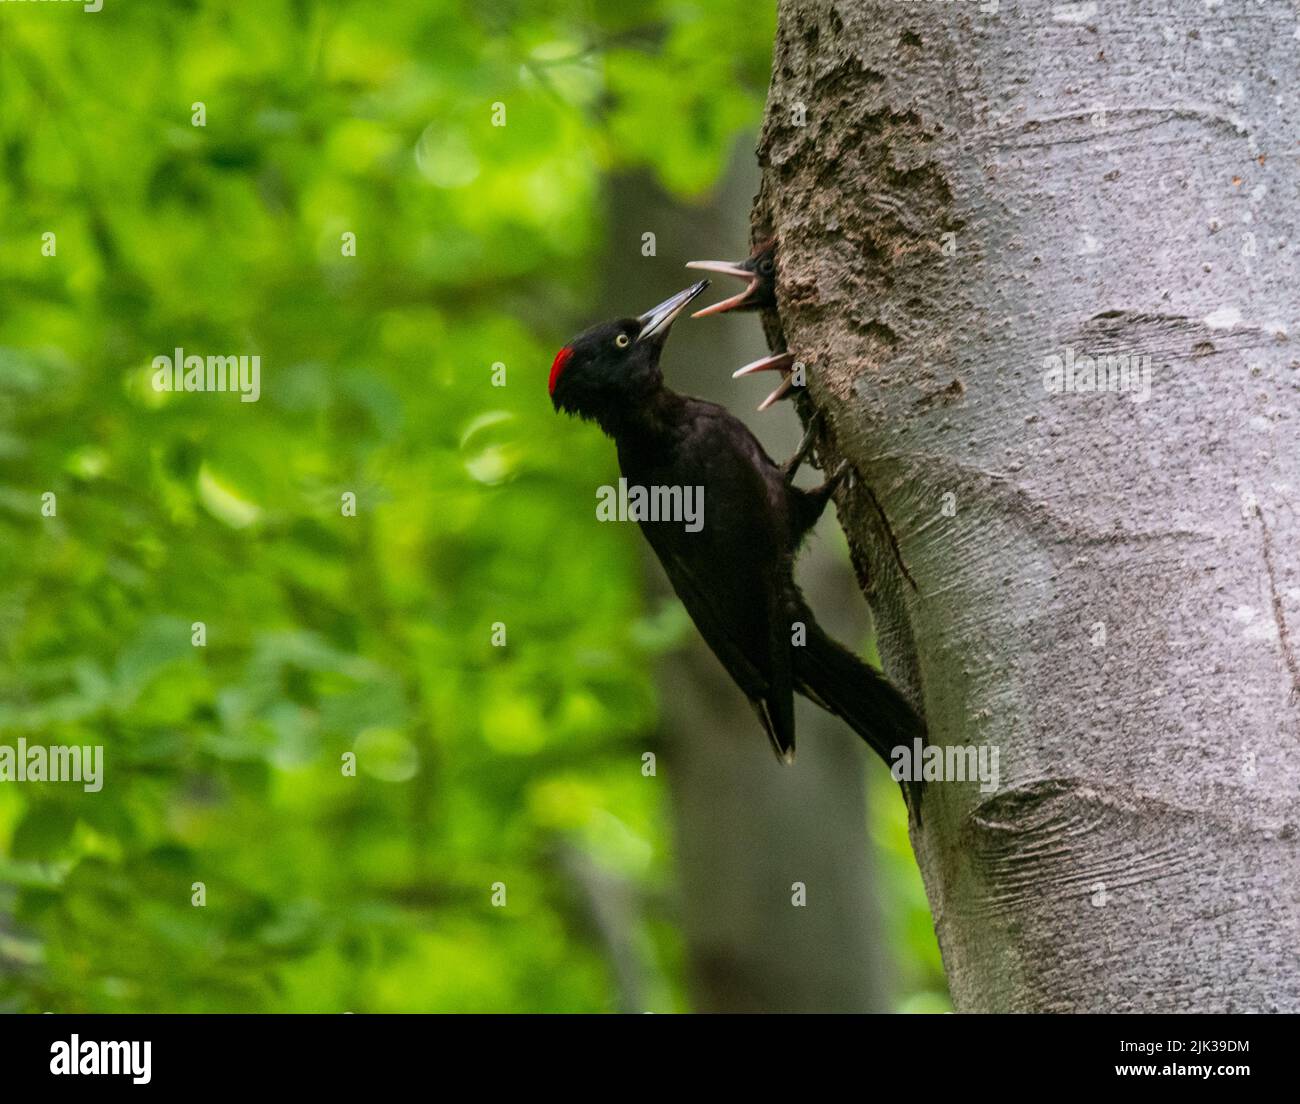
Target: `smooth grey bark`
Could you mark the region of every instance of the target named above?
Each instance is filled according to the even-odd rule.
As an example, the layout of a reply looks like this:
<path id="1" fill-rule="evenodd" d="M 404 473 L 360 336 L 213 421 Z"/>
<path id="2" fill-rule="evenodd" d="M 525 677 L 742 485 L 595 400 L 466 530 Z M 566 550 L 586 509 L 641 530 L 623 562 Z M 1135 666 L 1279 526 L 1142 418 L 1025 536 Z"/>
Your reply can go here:
<path id="1" fill-rule="evenodd" d="M 934 744 L 999 748 L 1001 786 L 986 794 L 974 783 L 932 783 L 914 837 L 956 1006 L 969 1011 L 1300 1011 L 1300 661 L 1300 157 L 1300 21 L 1291 2 L 1002 3 L 783 0 L 760 160 L 764 174 L 754 233 L 778 235 L 780 322 L 788 345 L 808 366 L 808 399 L 827 413 L 826 454 L 849 457 L 859 478 L 837 501 L 876 618 L 886 668 L 923 708 Z M 1150 356 L 1149 392 L 1086 391 L 1085 357 Z M 1076 357 L 1078 390 L 1053 394 L 1044 384 L 1051 357 Z"/>
<path id="2" fill-rule="evenodd" d="M 792 1011 L 883 1011 L 889 1003 L 866 831 L 865 757 L 861 743 L 843 725 L 811 706 L 797 712 L 799 758 L 791 768 L 778 763 L 747 701 L 692 629 L 688 645 L 660 664 L 663 739 L 656 776 L 671 789 L 679 882 L 693 1008 L 713 1012 Z M 758 171 L 739 156 L 723 187 L 706 205 L 690 206 L 671 200 L 645 178 L 619 178 L 613 185 L 612 233 L 605 286 L 611 314 L 644 310 L 694 279 L 682 266 L 687 259 L 744 255 L 748 208 L 758 184 Z M 730 379 L 731 369 L 763 353 L 763 336 L 757 318 L 741 315 L 678 324 L 665 353 L 664 366 L 669 386 L 741 409 L 763 393 Z M 827 628 L 851 643 L 862 638 L 868 610 L 854 589 L 852 571 L 815 534 L 800 563 L 799 576 Z M 765 445 L 779 459 L 794 451 L 800 435 L 795 419 L 749 418 Z M 647 571 L 663 600 L 672 600 L 667 580 L 647 548 Z M 656 257 L 642 256 L 642 233 L 656 233 Z M 806 888 L 806 904 L 794 906 L 792 887 L 798 881 Z"/>

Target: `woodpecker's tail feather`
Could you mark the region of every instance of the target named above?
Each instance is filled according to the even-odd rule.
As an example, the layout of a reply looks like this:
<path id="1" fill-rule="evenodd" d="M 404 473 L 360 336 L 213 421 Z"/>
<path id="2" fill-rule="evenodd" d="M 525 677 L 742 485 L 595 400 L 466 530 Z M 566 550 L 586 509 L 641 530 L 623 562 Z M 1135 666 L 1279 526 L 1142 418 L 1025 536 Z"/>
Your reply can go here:
<path id="1" fill-rule="evenodd" d="M 893 765 L 892 750 L 900 744 L 911 749 L 914 738 L 926 739 L 925 724 L 906 700 L 885 677 L 827 635 L 809 617 L 806 646 L 793 648 L 796 686 L 800 692 L 845 721 L 889 766 Z M 919 822 L 922 782 L 903 782 L 905 796 Z"/>

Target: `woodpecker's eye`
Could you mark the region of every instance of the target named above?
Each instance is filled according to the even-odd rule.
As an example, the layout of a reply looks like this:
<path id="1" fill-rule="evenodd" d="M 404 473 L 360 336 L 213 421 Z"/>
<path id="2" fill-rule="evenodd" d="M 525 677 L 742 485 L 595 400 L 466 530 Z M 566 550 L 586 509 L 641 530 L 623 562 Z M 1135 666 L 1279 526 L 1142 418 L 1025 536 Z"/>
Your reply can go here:
<path id="1" fill-rule="evenodd" d="M 773 263 L 771 259 L 766 259 L 761 262 L 760 269 L 764 274 L 768 274 L 772 272 L 773 268 Z"/>
<path id="2" fill-rule="evenodd" d="M 625 333 L 619 333 L 615 339 L 615 345 L 620 348 L 625 348 L 630 344 L 631 338 Z"/>

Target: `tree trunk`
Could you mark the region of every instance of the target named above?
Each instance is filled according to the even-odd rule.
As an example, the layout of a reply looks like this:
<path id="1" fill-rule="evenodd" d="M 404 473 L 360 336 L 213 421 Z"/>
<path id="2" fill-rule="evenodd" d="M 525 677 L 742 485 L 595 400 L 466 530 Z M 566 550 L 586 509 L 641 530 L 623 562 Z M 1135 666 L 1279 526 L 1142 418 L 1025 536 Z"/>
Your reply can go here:
<path id="1" fill-rule="evenodd" d="M 764 174 L 754 233 L 778 235 L 780 330 L 807 370 L 807 403 L 827 412 L 823 456 L 850 458 L 858 477 L 837 502 L 876 620 L 887 671 L 923 707 L 933 744 L 998 749 L 1001 784 L 932 782 L 914 836 L 957 1009 L 973 1011 L 1300 1011 L 1300 722 L 1300 349 L 1296 342 L 1300 280 L 1300 31 L 1290 2 L 1004 4 L 783 0 L 760 158 Z"/>

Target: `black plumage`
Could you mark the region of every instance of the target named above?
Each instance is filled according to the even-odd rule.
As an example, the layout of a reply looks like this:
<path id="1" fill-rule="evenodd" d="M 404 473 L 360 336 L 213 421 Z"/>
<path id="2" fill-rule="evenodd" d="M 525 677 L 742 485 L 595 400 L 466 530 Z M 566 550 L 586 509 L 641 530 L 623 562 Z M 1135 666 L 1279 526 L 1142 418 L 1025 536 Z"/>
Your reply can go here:
<path id="1" fill-rule="evenodd" d="M 597 422 L 616 444 L 621 470 L 630 487 L 703 487 L 703 522 L 694 533 L 679 519 L 643 520 L 641 527 L 703 638 L 752 704 L 780 759 L 792 761 L 795 745 L 793 694 L 798 691 L 845 720 L 888 763 L 891 748 L 923 734 L 923 722 L 886 678 L 823 633 L 793 578 L 794 558 L 802 540 L 824 509 L 844 469 L 817 489 L 796 488 L 791 479 L 811 444 L 811 432 L 791 462 L 777 466 L 746 426 L 720 405 L 678 394 L 664 386 L 659 357 L 673 321 L 708 283 L 704 280 L 638 318 L 619 319 L 590 328 L 562 349 L 551 371 L 551 394 L 555 408 Z"/>

